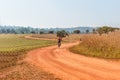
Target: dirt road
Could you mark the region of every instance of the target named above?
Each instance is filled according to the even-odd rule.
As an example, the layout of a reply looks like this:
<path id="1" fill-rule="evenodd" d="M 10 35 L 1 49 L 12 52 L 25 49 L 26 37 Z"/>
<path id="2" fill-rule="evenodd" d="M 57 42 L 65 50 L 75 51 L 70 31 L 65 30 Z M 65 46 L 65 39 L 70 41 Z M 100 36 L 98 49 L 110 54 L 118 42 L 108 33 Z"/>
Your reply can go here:
<path id="1" fill-rule="evenodd" d="M 58 77 L 62 78 L 64 80 L 120 80 L 120 62 L 118 61 L 109 61 L 101 59 L 94 58 L 82 56 L 80 55 L 71 53 L 68 49 L 70 47 L 79 43 L 77 42 L 75 43 L 63 44 L 61 48 L 57 48 L 57 46 L 48 47 L 34 50 L 29 52 L 26 59 L 29 62 L 34 64 L 39 67 L 44 69 L 45 70 L 55 74 Z"/>

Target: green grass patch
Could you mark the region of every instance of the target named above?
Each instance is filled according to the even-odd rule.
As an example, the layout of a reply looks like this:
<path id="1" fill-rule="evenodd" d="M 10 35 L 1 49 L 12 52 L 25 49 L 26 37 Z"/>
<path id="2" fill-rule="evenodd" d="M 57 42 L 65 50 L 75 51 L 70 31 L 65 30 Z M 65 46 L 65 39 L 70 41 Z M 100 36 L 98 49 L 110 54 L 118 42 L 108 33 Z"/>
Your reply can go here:
<path id="1" fill-rule="evenodd" d="M 9 53 L 14 52 L 18 52 L 32 49 L 42 47 L 53 45 L 57 44 L 56 43 L 55 41 L 41 40 L 32 40 L 21 38 L 20 37 L 22 36 L 18 35 L 0 35 L 0 52 L 2 53 L 6 52 Z"/>
<path id="2" fill-rule="evenodd" d="M 5 34 L 1 34 L 0 37 L 0 72 L 3 68 L 4 69 L 8 67 L 14 66 L 18 64 L 18 61 L 23 60 L 26 55 L 27 52 L 25 51 L 31 50 L 37 48 L 45 47 L 55 45 L 56 43 L 55 41 L 41 40 L 33 40 L 22 38 L 22 37 L 26 35 L 19 35 Z"/>

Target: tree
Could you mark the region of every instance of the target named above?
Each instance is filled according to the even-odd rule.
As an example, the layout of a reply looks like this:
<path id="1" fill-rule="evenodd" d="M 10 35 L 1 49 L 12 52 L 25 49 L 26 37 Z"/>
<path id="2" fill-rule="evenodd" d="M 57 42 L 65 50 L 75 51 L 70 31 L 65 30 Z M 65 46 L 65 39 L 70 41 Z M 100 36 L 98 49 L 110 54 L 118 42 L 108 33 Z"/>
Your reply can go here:
<path id="1" fill-rule="evenodd" d="M 88 28 L 86 31 L 87 35 L 89 32 Z"/>
<path id="2" fill-rule="evenodd" d="M 103 31 L 99 28 L 98 30 L 97 28 L 97 33 L 101 36 L 103 33 Z"/>
<path id="3" fill-rule="evenodd" d="M 57 31 L 57 37 L 63 38 L 64 37 L 69 36 L 69 34 L 64 30 L 60 30 L 62 31 Z"/>
<path id="4" fill-rule="evenodd" d="M 113 32 L 117 29 L 111 27 L 105 26 L 98 28 L 97 29 L 98 34 L 102 35 L 103 34 L 108 34 L 109 32 Z"/>
<path id="5" fill-rule="evenodd" d="M 110 32 L 113 32 L 118 29 L 112 28 L 109 29 Z"/>
<path id="6" fill-rule="evenodd" d="M 39 33 L 42 34 L 46 33 L 45 32 L 45 30 L 44 29 L 40 29 Z"/>
<path id="7" fill-rule="evenodd" d="M 42 31 L 40 31 L 40 34 L 44 34 L 44 32 Z"/>
<path id="8" fill-rule="evenodd" d="M 35 31 L 31 31 L 32 34 L 35 34 Z"/>
<path id="9" fill-rule="evenodd" d="M 96 30 L 94 29 L 92 30 L 93 34 L 96 34 Z"/>
<path id="10" fill-rule="evenodd" d="M 80 30 L 74 30 L 73 33 L 78 34 L 80 33 Z"/>
<path id="11" fill-rule="evenodd" d="M 49 31 L 48 33 L 50 34 L 54 34 L 54 31 Z"/>

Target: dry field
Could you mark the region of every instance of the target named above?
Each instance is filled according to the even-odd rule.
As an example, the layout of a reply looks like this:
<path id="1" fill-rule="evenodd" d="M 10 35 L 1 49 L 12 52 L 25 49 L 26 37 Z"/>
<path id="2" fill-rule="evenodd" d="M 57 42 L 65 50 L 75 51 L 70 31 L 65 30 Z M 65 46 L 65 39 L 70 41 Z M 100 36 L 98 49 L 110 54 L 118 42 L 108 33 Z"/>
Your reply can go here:
<path id="1" fill-rule="evenodd" d="M 64 38 L 63 37 L 63 42 L 74 42 L 80 40 L 80 37 L 81 39 L 84 34 L 69 34 L 69 36 L 68 36 Z M 57 38 L 56 34 L 43 34 L 39 35 L 35 34 L 33 35 L 31 35 L 31 37 L 38 38 L 46 39 L 50 39 L 57 40 Z"/>
<path id="2" fill-rule="evenodd" d="M 120 31 L 117 31 L 112 33 L 106 34 L 102 34 L 104 35 L 100 36 L 97 34 L 92 34 L 84 35 L 82 38 L 82 43 L 77 46 L 70 48 L 70 50 L 76 53 L 83 54 L 85 55 L 98 57 L 105 58 L 114 58 L 112 59 L 120 58 Z"/>
<path id="3" fill-rule="evenodd" d="M 53 76 L 55 75 L 49 72 L 44 71 L 43 69 L 39 68 L 33 64 L 30 64 L 26 62 L 22 62 L 21 64 L 17 65 L 14 67 L 4 69 L 1 73 L 0 71 L 0 80 L 62 80 L 60 79 L 55 76 Z"/>

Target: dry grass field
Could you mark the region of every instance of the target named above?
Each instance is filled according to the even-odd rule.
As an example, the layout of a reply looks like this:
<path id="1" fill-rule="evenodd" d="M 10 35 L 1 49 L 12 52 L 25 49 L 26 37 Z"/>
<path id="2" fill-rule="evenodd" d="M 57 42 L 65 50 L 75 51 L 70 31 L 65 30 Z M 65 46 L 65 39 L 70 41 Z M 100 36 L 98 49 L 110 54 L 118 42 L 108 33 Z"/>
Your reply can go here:
<path id="1" fill-rule="evenodd" d="M 60 79 L 55 76 L 53 76 L 55 75 L 49 72 L 44 71 L 42 68 L 40 69 L 36 66 L 32 64 L 30 64 L 26 62 L 22 62 L 22 63 L 13 67 L 4 69 L 1 73 L 0 71 L 0 80 L 62 80 Z"/>
<path id="2" fill-rule="evenodd" d="M 120 58 L 120 31 L 115 31 L 117 32 L 113 32 L 108 34 L 104 34 L 100 36 L 97 34 L 92 34 L 84 35 L 82 38 L 82 43 L 77 46 L 75 46 L 69 49 L 71 50 L 71 51 L 76 53 L 83 54 L 88 56 L 92 56 L 104 58 L 113 58 L 117 59 L 115 58 Z"/>
<path id="3" fill-rule="evenodd" d="M 74 42 L 80 40 L 80 37 L 81 39 L 84 34 L 69 34 L 69 36 L 68 36 L 64 38 L 63 37 L 63 42 Z M 33 34 L 35 35 L 31 35 L 31 37 L 37 38 L 41 38 L 44 39 L 42 38 L 46 39 L 50 39 L 57 40 L 57 38 L 56 34 L 43 34 L 39 35 L 37 34 Z"/>

